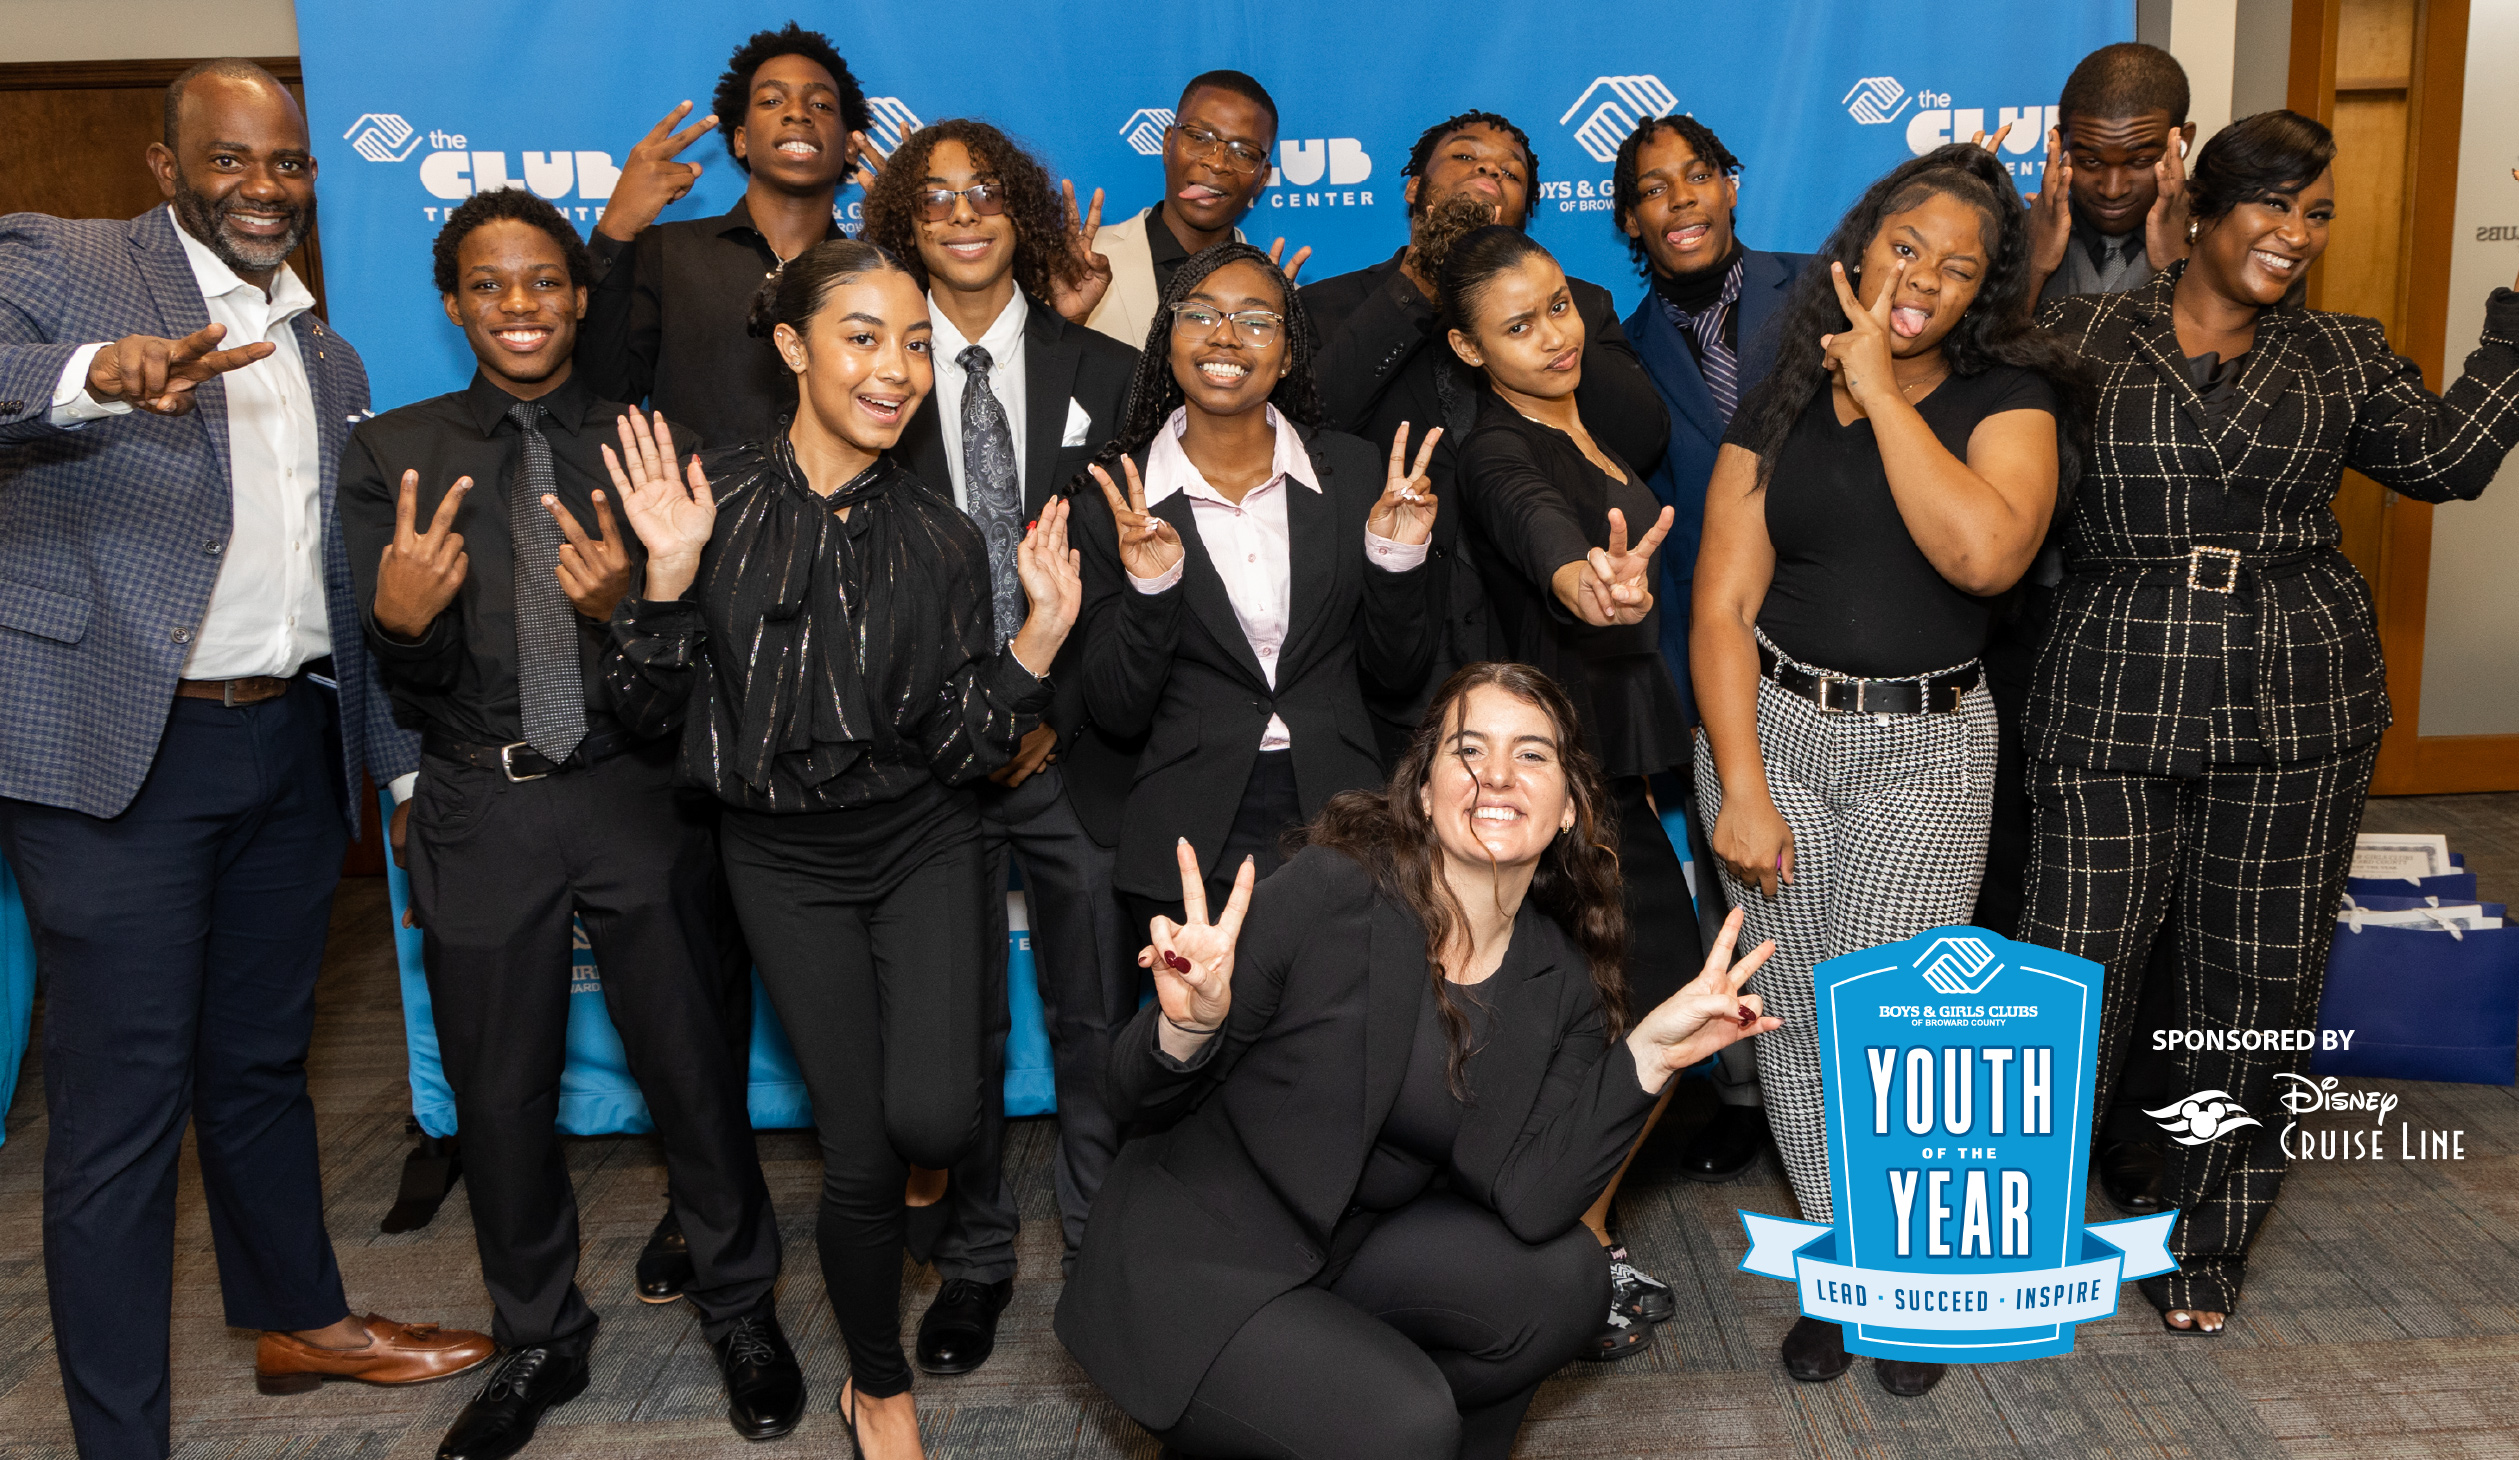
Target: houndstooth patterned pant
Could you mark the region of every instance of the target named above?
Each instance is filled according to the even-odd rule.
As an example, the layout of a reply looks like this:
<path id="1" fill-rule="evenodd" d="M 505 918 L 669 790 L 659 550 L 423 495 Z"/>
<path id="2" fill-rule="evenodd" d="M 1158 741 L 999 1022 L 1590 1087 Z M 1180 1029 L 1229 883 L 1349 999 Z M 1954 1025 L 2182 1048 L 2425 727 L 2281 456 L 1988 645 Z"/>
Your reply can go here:
<path id="1" fill-rule="evenodd" d="M 1783 1027 L 1752 1040 L 1770 1125 L 1806 1221 L 1833 1220 L 1824 1101 L 1812 974 L 1817 963 L 1969 919 L 1983 868 L 1997 755 L 1997 723 L 1991 694 L 1982 683 L 1965 693 L 1958 713 L 1892 716 L 1824 713 L 1814 704 L 1762 678 L 1758 704 L 1759 737 L 1770 795 L 1793 833 L 1794 879 L 1772 901 L 1716 863 L 1727 894 L 1745 912 L 1742 949 L 1773 938 L 1778 949 L 1749 985 Z M 1722 790 L 1709 745 L 1701 737 L 1695 762 L 1699 797 L 1710 833 L 1720 814 Z"/>
<path id="2" fill-rule="evenodd" d="M 2319 760 L 2281 765 L 2217 763 L 2192 780 L 2033 762 L 2029 780 L 2037 820 L 2020 938 L 2096 961 L 2106 968 L 2095 1112 L 2107 1112 L 2133 1029 L 2147 956 L 2164 921 L 2176 917 L 2175 1028 L 2284 1029 L 2316 1025 L 2328 952 L 2377 750 L 2374 743 Z M 2161 1190 L 2182 1213 L 2168 1244 L 2181 1270 L 2141 1284 L 2156 1306 L 2228 1313 L 2240 1295 L 2247 1247 L 2269 1213 L 2286 1169 L 2274 1075 L 2306 1072 L 2308 1051 L 2175 1052 L 2183 1092 L 2224 1089 L 2263 1123 L 2198 1146 L 2167 1145 Z"/>

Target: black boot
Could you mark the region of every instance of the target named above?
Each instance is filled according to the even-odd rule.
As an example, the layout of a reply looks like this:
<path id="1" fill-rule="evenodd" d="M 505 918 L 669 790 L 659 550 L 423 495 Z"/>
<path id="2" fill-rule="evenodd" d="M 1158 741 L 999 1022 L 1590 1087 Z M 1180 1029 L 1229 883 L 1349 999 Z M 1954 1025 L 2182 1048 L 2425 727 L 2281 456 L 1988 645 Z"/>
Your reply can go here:
<path id="1" fill-rule="evenodd" d="M 1903 1397 L 1919 1397 L 1928 1392 L 1941 1380 L 1948 1367 L 1943 1364 L 1884 1359 L 1875 1359 L 1875 1372 L 1881 1387 L 1889 1393 Z"/>
<path id="2" fill-rule="evenodd" d="M 1782 1361 L 1791 1377 L 1801 1382 L 1826 1382 L 1840 1377 L 1851 1365 L 1851 1357 L 1844 1346 L 1840 1324 L 1806 1317 L 1797 1320 L 1781 1344 Z"/>

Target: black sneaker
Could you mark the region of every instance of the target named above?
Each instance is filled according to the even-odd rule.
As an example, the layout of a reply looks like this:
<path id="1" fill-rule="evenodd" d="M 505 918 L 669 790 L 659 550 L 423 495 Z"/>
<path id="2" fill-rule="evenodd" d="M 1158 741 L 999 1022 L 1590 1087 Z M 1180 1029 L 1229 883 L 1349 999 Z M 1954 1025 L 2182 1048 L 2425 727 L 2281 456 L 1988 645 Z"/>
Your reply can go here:
<path id="1" fill-rule="evenodd" d="M 1630 1259 L 1624 1244 L 1609 1249 L 1613 1310 L 1646 1323 L 1657 1324 L 1671 1320 L 1676 1312 L 1675 1294 L 1668 1285 L 1636 1268 Z"/>
<path id="2" fill-rule="evenodd" d="M 1592 1361 L 1615 1361 L 1643 1352 L 1652 1345 L 1653 1325 L 1633 1318 L 1613 1307 L 1608 1313 L 1603 1326 L 1580 1357 Z"/>

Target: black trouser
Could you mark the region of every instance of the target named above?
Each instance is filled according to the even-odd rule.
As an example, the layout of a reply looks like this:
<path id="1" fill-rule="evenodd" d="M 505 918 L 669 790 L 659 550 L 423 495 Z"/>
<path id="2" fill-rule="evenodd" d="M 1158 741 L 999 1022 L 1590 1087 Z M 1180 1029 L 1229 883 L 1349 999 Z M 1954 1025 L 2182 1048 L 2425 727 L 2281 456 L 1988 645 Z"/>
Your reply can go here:
<path id="1" fill-rule="evenodd" d="M 598 1321 L 575 1284 L 580 1242 L 578 1211 L 556 1123 L 570 1002 L 572 917 L 582 922 L 597 963 L 607 1009 L 663 1143 L 672 1200 L 693 1259 L 695 1280 L 687 1291 L 710 1338 L 769 1306 L 780 1269 L 781 1246 L 748 1122 L 745 1072 L 718 1031 L 723 997 L 708 814 L 673 791 L 671 746 L 655 746 L 526 782 L 438 757 L 427 758 L 413 801 L 409 842 L 413 903 L 421 927 L 443 1066 L 456 1102 L 477 1243 L 500 1344 L 584 1352 Z"/>
<path id="2" fill-rule="evenodd" d="M 930 853 L 879 897 L 855 901 L 834 888 L 834 879 L 860 876 L 863 868 L 832 866 L 827 849 L 779 837 L 773 818 L 727 818 L 721 837 L 729 886 L 761 976 L 797 1056 L 812 1102 L 824 1166 L 817 1241 L 826 1289 L 848 1347 L 851 1376 L 865 1398 L 889 1397 L 912 1387 L 899 1336 L 907 1168 L 950 1169 L 970 1150 L 981 1124 L 987 1078 L 986 943 L 990 926 L 984 850 L 975 836 Z"/>
<path id="3" fill-rule="evenodd" d="M 1136 1012 L 1138 983 L 1131 944 L 1123 953 L 1118 902 L 1111 885 L 1117 855 L 1087 834 L 1065 791 L 1062 772 L 1053 764 L 1011 790 L 984 783 L 978 795 L 988 890 L 994 895 L 1006 886 L 1009 854 L 1021 867 L 1034 967 L 1052 1046 L 1060 1144 L 1053 1169 L 1069 1267 L 1080 1246 L 1090 1204 L 1119 1149 L 1119 1134 L 1101 1095 L 1113 1036 Z M 980 1137 L 970 1153 L 950 1171 L 948 1224 L 935 1249 L 940 1277 L 994 1283 L 1016 1275 L 1017 1210 L 1002 1177 L 1004 1049 L 1008 1022 L 1006 987 L 1009 934 L 1006 897 L 989 897 L 994 916 L 988 948 L 989 1088 L 984 1092 Z"/>
<path id="4" fill-rule="evenodd" d="M 1647 778 L 1633 776 L 1616 778 L 1608 784 L 1618 818 L 1620 867 L 1629 936 L 1626 1011 L 1630 1025 L 1696 977 L 1704 960 L 1704 945 L 1682 863 L 1647 795 Z"/>
<path id="5" fill-rule="evenodd" d="M 2377 753 L 2373 743 L 2316 760 L 2284 764 L 2208 764 L 2198 778 L 2177 778 L 2036 763 L 2030 773 L 2037 806 L 2037 842 L 2022 925 L 2024 940 L 2090 959 L 2106 968 L 2094 1109 L 2109 1112 L 2143 996 L 2143 975 L 2160 930 L 2175 916 L 2174 1028 L 2284 1031 L 2315 1025 L 2335 922 Z M 2275 1076 L 2306 1071 L 2308 1051 L 2179 1051 L 2171 1056 L 2181 1094 L 2224 1090 L 2260 1122 L 2194 1145 L 2170 1145 L 2164 1152 L 2161 1195 L 2181 1212 L 2167 1244 L 2180 1270 L 2140 1282 L 2156 1307 L 2229 1313 L 2243 1287 L 2247 1249 L 2269 1214 L 2288 1166 Z"/>
<path id="6" fill-rule="evenodd" d="M 1256 759 L 1221 850 L 1203 880 L 1211 918 L 1220 917 L 1245 857 L 1254 861 L 1255 881 L 1264 879 L 1284 864 L 1284 834 L 1303 824 L 1291 750 L 1261 752 Z M 1180 922 L 1186 909 L 1178 895 L 1166 898 L 1132 893 L 1120 897 L 1128 922 L 1121 932 L 1117 958 L 1122 967 L 1134 971 L 1136 954 L 1148 944 L 1148 924 L 1156 915 Z M 1134 990 L 1129 1013 L 1134 1014 Z"/>
<path id="7" fill-rule="evenodd" d="M 21 886 L 44 988 L 43 1065 L 49 1129 L 44 1160 L 42 1246 L 54 1343 L 77 1447 L 82 1457 L 164 1457 L 169 1447 L 169 1351 L 178 1158 L 188 1120 L 195 1133 L 227 1324 L 255 1330 L 324 1328 L 349 1314 L 324 1218 L 315 1120 L 303 1073 L 331 903 L 347 836 L 333 695 L 300 677 L 281 698 L 232 709 L 216 701 L 176 698 L 153 766 L 127 810 L 109 819 L 24 801 L 0 800 L 0 844 Z"/>
<path id="8" fill-rule="evenodd" d="M 1522 1243 L 1495 1213 L 1439 1191 L 1384 1216 L 1330 1286 L 1297 1288 L 1262 1307 L 1227 1343 L 1201 1380 L 1182 1418 L 1160 1438 L 1199 1460 L 1310 1460 L 1370 1455 L 1379 1460 L 1500 1460 L 1509 1455 L 1524 1413 L 1541 1381 L 1580 1353 L 1610 1302 L 1607 1259 L 1601 1246 L 1579 1225 L 1543 1244 Z"/>

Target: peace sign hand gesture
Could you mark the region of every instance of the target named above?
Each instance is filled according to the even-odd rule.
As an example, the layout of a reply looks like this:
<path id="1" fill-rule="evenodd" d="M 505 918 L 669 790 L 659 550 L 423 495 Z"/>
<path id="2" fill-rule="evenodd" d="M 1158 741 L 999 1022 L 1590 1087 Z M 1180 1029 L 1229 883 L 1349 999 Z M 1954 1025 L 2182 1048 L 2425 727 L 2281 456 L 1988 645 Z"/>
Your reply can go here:
<path id="1" fill-rule="evenodd" d="M 463 537 L 451 529 L 472 484 L 471 477 L 459 478 L 440 501 L 426 534 L 415 531 L 418 472 L 406 469 L 400 480 L 393 539 L 381 554 L 373 611 L 374 620 L 388 635 L 407 641 L 419 641 L 457 593 L 469 569 Z"/>
<path id="2" fill-rule="evenodd" d="M 856 165 L 852 178 L 863 191 L 871 192 L 881 172 L 888 162 L 888 156 L 863 131 L 851 131 L 850 136 L 854 148 Z"/>
<path id="3" fill-rule="evenodd" d="M 1444 429 L 1436 427 L 1425 435 L 1412 468 L 1404 464 L 1410 425 L 1403 421 L 1393 436 L 1385 491 L 1375 504 L 1368 518 L 1368 532 L 1408 545 L 1427 543 L 1437 516 L 1438 500 L 1432 490 L 1427 466 Z"/>
<path id="4" fill-rule="evenodd" d="M 1072 181 L 1061 180 L 1066 213 L 1066 268 L 1052 270 L 1050 304 L 1061 317 L 1072 323 L 1084 324 L 1106 293 L 1114 276 L 1110 259 L 1092 247 L 1100 227 L 1105 193 L 1099 187 L 1093 191 L 1089 212 L 1080 219 L 1076 192 Z"/>
<path id="5" fill-rule="evenodd" d="M 1283 256 L 1287 239 L 1280 237 L 1274 240 L 1269 252 L 1271 262 L 1280 266 L 1290 287 L 1295 284 L 1301 271 L 1313 251 L 1309 245 L 1299 246 L 1289 261 Z"/>
<path id="6" fill-rule="evenodd" d="M 1182 543 L 1172 524 L 1147 510 L 1145 491 L 1132 457 L 1121 458 L 1127 485 L 1125 498 L 1101 465 L 1089 464 L 1087 470 L 1099 486 L 1117 524 L 1118 546 L 1123 565 L 1130 576 L 1143 580 L 1160 579 L 1172 571 L 1182 558 Z"/>
<path id="7" fill-rule="evenodd" d="M 649 553 L 644 596 L 653 599 L 677 599 L 696 577 L 698 562 L 713 530 L 715 507 L 713 493 L 695 454 L 687 468 L 688 488 L 675 477 L 671 432 L 660 413 L 653 420 L 633 406 L 616 423 L 622 449 L 617 456 L 609 444 L 600 449 L 631 527 L 637 533 Z"/>
<path id="8" fill-rule="evenodd" d="M 1867 413 L 1885 390 L 1896 396 L 1889 320 L 1898 286 L 1906 268 L 1906 261 L 1900 260 L 1888 278 L 1882 281 L 1873 305 L 1866 310 L 1849 284 L 1842 263 L 1831 262 L 1831 279 L 1849 324 L 1846 331 L 1822 336 L 1825 367 Z"/>
<path id="9" fill-rule="evenodd" d="M 2168 146 L 2153 167 L 2159 194 L 2145 217 L 2145 255 L 2156 272 L 2170 262 L 2187 256 L 2188 244 L 2186 236 L 2189 214 L 2186 194 L 2187 174 L 2184 160 L 2189 143 L 2182 132 L 2172 130 Z"/>
<path id="10" fill-rule="evenodd" d="M 1160 915 L 1150 921 L 1150 943 L 1138 956 L 1139 966 L 1151 969 L 1163 1018 L 1170 1027 L 1159 1031 L 1166 1051 L 1184 1059 L 1222 1027 L 1231 1009 L 1231 981 L 1235 948 L 1256 879 L 1255 863 L 1247 856 L 1239 868 L 1227 903 L 1216 923 L 1209 923 L 1205 886 L 1193 848 L 1184 837 L 1176 845 L 1185 921 L 1178 924 Z"/>
<path id="11" fill-rule="evenodd" d="M 581 615 L 607 623 L 618 603 L 632 588 L 633 568 L 605 492 L 598 489 L 591 493 L 601 538 L 592 540 L 554 494 L 545 494 L 541 502 L 559 524 L 565 540 L 558 554 L 557 575 L 566 596 Z"/>
<path id="12" fill-rule="evenodd" d="M 1652 610 L 1655 600 L 1648 577 L 1652 557 L 1675 521 L 1674 509 L 1665 506 L 1643 538 L 1630 547 L 1623 512 L 1615 507 L 1608 510 L 1609 543 L 1606 548 L 1592 548 L 1586 560 L 1562 566 L 1551 581 L 1561 601 L 1584 622 L 1596 627 L 1639 624 Z"/>
<path id="13" fill-rule="evenodd" d="M 668 112 L 632 149 L 619 175 L 596 230 L 618 242 L 630 242 L 668 206 L 686 196 L 704 170 L 702 164 L 675 160 L 689 145 L 718 125 L 718 118 L 710 114 L 678 132 L 670 130 L 692 111 L 694 104 L 687 99 Z"/>
<path id="14" fill-rule="evenodd" d="M 2070 189 L 2073 174 L 2068 150 L 2062 142 L 2060 128 L 2048 129 L 2046 159 L 2040 191 L 2029 203 L 2032 276 L 2040 281 L 2052 276 L 2064 263 L 2071 233 Z"/>
<path id="15" fill-rule="evenodd" d="M 1627 1038 L 1641 1084 L 1646 1093 L 1658 1093 L 1672 1074 L 1700 1062 L 1734 1042 L 1781 1027 L 1782 1020 L 1764 1015 L 1759 995 L 1741 993 L 1750 976 L 1776 951 L 1769 940 L 1735 962 L 1732 956 L 1745 918 L 1741 908 L 1730 912 L 1698 976 L 1642 1018 Z"/>
<path id="16" fill-rule="evenodd" d="M 92 357 L 86 380 L 87 394 L 100 403 L 119 403 L 157 415 L 180 416 L 194 409 L 196 387 L 203 382 L 271 355 L 276 347 L 268 342 L 253 342 L 227 351 L 215 348 L 226 327 L 213 322 L 177 341 L 136 334 L 102 346 Z"/>

